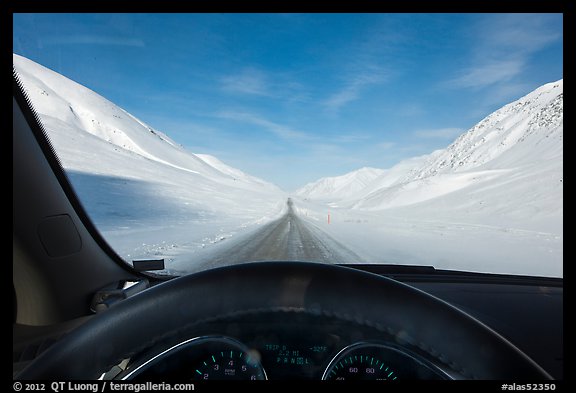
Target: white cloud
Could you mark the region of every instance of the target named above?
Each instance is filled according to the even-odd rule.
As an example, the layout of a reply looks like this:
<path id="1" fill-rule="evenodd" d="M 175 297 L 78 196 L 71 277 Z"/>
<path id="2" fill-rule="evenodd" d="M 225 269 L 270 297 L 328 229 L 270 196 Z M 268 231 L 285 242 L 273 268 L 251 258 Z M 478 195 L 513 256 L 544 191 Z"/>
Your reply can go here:
<path id="1" fill-rule="evenodd" d="M 368 142 L 372 137 L 366 134 L 361 133 L 358 133 L 354 134 L 343 134 L 332 137 L 330 139 L 336 143 L 342 144 L 355 143 L 364 142 Z"/>
<path id="2" fill-rule="evenodd" d="M 333 95 L 325 101 L 325 106 L 332 110 L 336 110 L 340 108 L 346 104 L 357 99 L 358 98 L 360 89 L 359 86 L 353 85 L 348 85 L 344 89 Z"/>
<path id="3" fill-rule="evenodd" d="M 257 96 L 267 97 L 291 103 L 295 102 L 304 103 L 309 102 L 310 96 L 307 87 L 294 78 L 291 73 L 273 73 L 263 70 L 251 67 L 247 67 L 238 73 L 221 77 L 219 80 L 221 90 L 228 93 Z"/>
<path id="4" fill-rule="evenodd" d="M 415 117 L 425 115 L 428 111 L 421 106 L 423 105 L 413 103 L 409 103 L 402 106 L 398 109 L 396 113 L 399 115 L 407 117 Z"/>
<path id="5" fill-rule="evenodd" d="M 224 111 L 218 113 L 216 116 L 220 118 L 225 119 L 252 124 L 259 126 L 265 130 L 281 138 L 289 140 L 307 140 L 312 139 L 312 136 L 303 132 L 296 130 L 288 126 L 277 123 L 260 116 L 245 112 Z"/>
<path id="6" fill-rule="evenodd" d="M 324 107 L 330 112 L 336 112 L 346 105 L 362 98 L 362 94 L 370 88 L 387 82 L 393 73 L 388 64 L 394 63 L 391 53 L 395 53 L 395 48 L 400 44 L 406 41 L 407 37 L 389 24 L 387 18 L 375 26 L 369 27 L 361 38 L 354 40 L 354 44 L 346 48 L 345 55 L 346 60 L 342 68 L 342 81 L 339 89 L 328 97 L 323 103 Z M 385 61 L 387 65 L 383 67 Z"/>
<path id="7" fill-rule="evenodd" d="M 397 143 L 393 142 L 382 142 L 377 144 L 376 143 L 376 147 L 379 149 L 386 150 L 397 147 Z"/>
<path id="8" fill-rule="evenodd" d="M 472 44 L 474 48 L 469 61 L 472 65 L 466 68 L 458 75 L 447 81 L 448 87 L 465 88 L 480 88 L 508 82 L 522 74 L 527 67 L 533 54 L 549 45 L 562 39 L 561 29 L 558 29 L 558 15 L 540 14 L 487 14 L 475 27 L 476 40 Z"/>
<path id="9" fill-rule="evenodd" d="M 418 130 L 414 132 L 414 135 L 421 138 L 430 139 L 452 139 L 457 137 L 462 134 L 464 130 L 460 128 L 439 128 L 435 129 L 430 129 Z"/>
<path id="10" fill-rule="evenodd" d="M 525 61 L 522 59 L 515 59 L 513 60 L 506 60 L 489 62 L 472 67 L 466 70 L 462 75 L 451 80 L 449 84 L 455 87 L 472 88 L 488 86 L 500 82 L 507 81 L 521 73 L 525 65 Z"/>
<path id="11" fill-rule="evenodd" d="M 492 51 L 499 51 L 494 55 L 503 55 L 510 51 L 517 54 L 520 53 L 528 54 L 533 53 L 562 38 L 561 30 L 558 30 L 558 15 L 544 14 L 502 14 L 490 16 L 484 19 L 479 26 L 483 38 L 482 43 L 483 47 L 478 49 L 483 52 Z"/>
<path id="12" fill-rule="evenodd" d="M 353 73 L 345 80 L 344 85 L 340 90 L 328 98 L 324 103 L 325 107 L 331 111 L 336 111 L 345 105 L 360 98 L 360 96 L 363 91 L 371 86 L 377 85 L 385 82 L 388 76 L 386 71 L 381 67 L 371 65 L 367 65 L 363 70 L 356 73 Z"/>
<path id="13" fill-rule="evenodd" d="M 488 105 L 492 105 L 517 99 L 533 90 L 535 87 L 528 83 L 507 83 L 492 89 L 489 96 L 485 98 L 483 104 Z"/>
<path id="14" fill-rule="evenodd" d="M 145 42 L 138 38 L 115 35 L 107 35 L 76 34 L 67 36 L 57 35 L 49 36 L 41 39 L 41 45 L 111 45 L 118 46 L 141 47 L 145 47 Z"/>
<path id="15" fill-rule="evenodd" d="M 251 68 L 247 68 L 238 74 L 224 77 L 220 80 L 222 89 L 228 91 L 236 93 L 257 95 L 270 96 L 270 90 L 267 76 L 261 71 Z"/>

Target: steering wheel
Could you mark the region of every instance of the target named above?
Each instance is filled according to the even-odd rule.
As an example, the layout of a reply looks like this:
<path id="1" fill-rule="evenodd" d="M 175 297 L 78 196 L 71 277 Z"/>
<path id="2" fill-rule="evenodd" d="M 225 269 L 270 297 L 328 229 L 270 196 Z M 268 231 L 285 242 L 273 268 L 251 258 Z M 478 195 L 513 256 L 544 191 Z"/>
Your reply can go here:
<path id="1" fill-rule="evenodd" d="M 350 268 L 326 264 L 295 262 L 261 262 L 224 267 L 172 279 L 125 300 L 93 318 L 61 339 L 29 364 L 19 375 L 19 379 L 65 380 L 70 379 L 96 379 L 104 372 L 148 343 L 152 343 L 168 333 L 198 321 L 231 316 L 246 312 L 259 313 L 286 311 L 297 311 L 375 327 L 391 334 L 401 336 L 404 341 L 426 353 L 430 361 L 450 370 L 450 375 L 456 379 L 552 379 L 550 375 L 502 336 L 472 317 L 441 300 L 410 286 L 388 278 Z"/>

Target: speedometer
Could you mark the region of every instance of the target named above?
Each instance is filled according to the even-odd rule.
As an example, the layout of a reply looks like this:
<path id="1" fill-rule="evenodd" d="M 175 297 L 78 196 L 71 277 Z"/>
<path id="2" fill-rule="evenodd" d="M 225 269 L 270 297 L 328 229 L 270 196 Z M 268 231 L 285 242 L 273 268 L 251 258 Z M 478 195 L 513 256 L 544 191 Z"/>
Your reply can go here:
<path id="1" fill-rule="evenodd" d="M 404 351 L 389 345 L 374 343 L 357 343 L 343 349 L 331 360 L 322 377 L 323 380 L 394 380 L 417 379 L 443 379 L 442 374 L 432 368 L 423 361 Z"/>
<path id="2" fill-rule="evenodd" d="M 258 351 L 250 349 L 238 341 L 229 337 L 211 336 L 205 336 L 184 341 L 144 360 L 131 365 L 122 379 L 143 380 L 266 380 L 266 374 L 260 362 L 260 355 Z"/>
<path id="3" fill-rule="evenodd" d="M 330 368 L 323 379 L 330 380 L 361 380 L 365 379 L 374 380 L 396 380 L 397 376 L 392 368 L 383 361 L 377 357 L 362 354 L 358 355 L 349 354 L 348 356 L 344 357 Z"/>

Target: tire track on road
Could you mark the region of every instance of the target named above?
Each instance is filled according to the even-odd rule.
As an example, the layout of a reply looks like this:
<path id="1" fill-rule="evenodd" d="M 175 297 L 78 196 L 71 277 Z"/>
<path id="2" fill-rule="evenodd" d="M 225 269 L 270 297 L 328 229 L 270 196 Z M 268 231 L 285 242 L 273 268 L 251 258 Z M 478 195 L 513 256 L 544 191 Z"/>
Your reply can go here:
<path id="1" fill-rule="evenodd" d="M 282 217 L 265 225 L 248 236 L 240 239 L 215 253 L 205 261 L 201 261 L 201 270 L 220 266 L 247 262 L 268 261 L 305 261 L 335 264 L 346 263 L 358 263 L 360 260 L 358 256 L 320 229 L 311 223 L 302 219 L 294 212 L 292 199 L 287 199 L 288 210 Z"/>

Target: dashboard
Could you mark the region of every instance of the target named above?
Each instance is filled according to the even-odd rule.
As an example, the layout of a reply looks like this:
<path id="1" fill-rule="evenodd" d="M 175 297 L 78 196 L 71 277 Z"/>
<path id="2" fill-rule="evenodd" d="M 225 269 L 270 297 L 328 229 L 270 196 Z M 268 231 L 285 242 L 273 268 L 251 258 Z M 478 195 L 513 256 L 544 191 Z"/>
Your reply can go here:
<path id="1" fill-rule="evenodd" d="M 286 310 L 282 312 L 254 313 L 234 316 L 226 320 L 201 321 L 192 326 L 182 327 L 179 332 L 154 343 L 147 343 L 142 351 L 130 358 L 128 365 L 116 378 L 139 380 L 186 380 L 221 379 L 314 380 L 343 379 L 389 380 L 420 379 L 453 379 L 452 371 L 434 351 L 424 351 L 406 340 L 401 333 L 392 334 L 380 326 L 369 326 L 353 321 Z M 435 296 L 465 311 L 507 338 L 558 379 L 563 379 L 563 292 L 560 280 L 537 279 L 532 282 L 523 277 L 516 282 L 513 277 L 490 277 L 472 274 L 453 276 L 444 271 L 431 275 L 395 275 L 394 278 Z M 451 337 L 449 331 L 438 333 Z M 539 334 L 540 340 L 532 339 Z"/>
<path id="2" fill-rule="evenodd" d="M 271 380 L 306 380 L 511 379 L 562 379 L 563 359 L 563 280 L 467 274 L 440 271 L 424 274 L 387 273 L 393 280 L 347 268 L 319 264 L 278 262 L 243 264 L 176 278 L 151 287 L 131 296 L 80 326 L 42 354 L 20 374 L 22 379 L 88 379 L 95 378 L 143 381 L 186 381 L 224 379 Z"/>
<path id="3" fill-rule="evenodd" d="M 144 381 L 155 380 L 291 380 L 298 379 L 321 380 L 379 380 L 450 379 L 446 373 L 402 342 L 401 337 L 390 337 L 374 328 L 360 327 L 356 324 L 322 320 L 315 316 L 293 312 L 257 315 L 258 322 L 250 321 L 254 316 L 237 319 L 232 323 L 222 322 L 209 324 L 205 327 L 155 345 L 134 359 L 119 378 Z M 204 335 L 200 332 L 212 332 Z"/>

